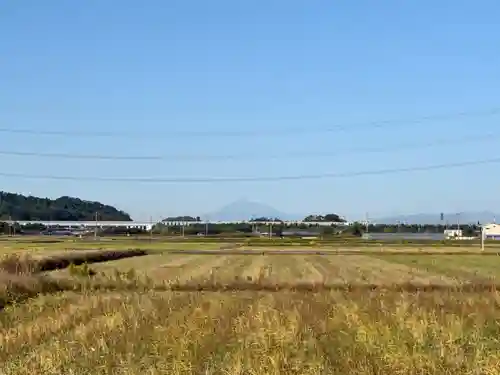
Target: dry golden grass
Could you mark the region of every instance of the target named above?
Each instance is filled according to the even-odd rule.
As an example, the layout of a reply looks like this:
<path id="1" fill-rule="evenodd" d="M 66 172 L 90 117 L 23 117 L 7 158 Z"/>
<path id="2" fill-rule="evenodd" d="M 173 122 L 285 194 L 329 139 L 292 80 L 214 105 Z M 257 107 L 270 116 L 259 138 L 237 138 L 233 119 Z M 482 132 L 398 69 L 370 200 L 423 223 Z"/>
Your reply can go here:
<path id="1" fill-rule="evenodd" d="M 420 256 L 397 255 L 388 257 L 376 257 L 394 264 L 403 264 L 413 268 L 441 274 L 462 279 L 476 280 L 497 279 L 500 277 L 500 256 L 467 255 L 459 256 L 453 256 L 444 258 L 438 255 Z"/>
<path id="2" fill-rule="evenodd" d="M 118 251 L 134 249 L 149 250 L 160 250 L 164 251 L 173 250 L 191 250 L 195 249 L 216 250 L 229 247 L 224 243 L 184 242 L 164 240 L 157 240 L 149 241 L 146 239 L 136 240 L 132 239 L 124 240 L 125 239 L 101 240 L 85 239 L 63 238 L 49 239 L 46 237 L 24 238 L 21 237 L 8 240 L 0 240 L 0 255 L 16 253 L 28 254 L 33 257 L 60 254 L 70 251 L 89 250 L 114 250 Z M 230 244 L 232 248 L 236 244 Z"/>
<path id="3" fill-rule="evenodd" d="M 25 293 L 20 300 L 42 293 L 37 297 L 7 306 L 0 313 L 0 374 L 298 374 L 500 374 L 500 288 L 495 285 L 464 284 L 456 275 L 441 275 L 436 268 L 428 268 L 386 257 L 378 258 L 367 255 L 326 256 L 314 255 L 224 255 L 220 256 L 163 254 L 89 265 L 98 275 L 90 277 L 73 271 L 57 278 L 26 271 L 0 274 L 0 285 L 12 295 Z M 24 286 L 24 290 L 12 289 L 14 284 Z M 440 287 L 423 287 L 430 282 Z"/>
<path id="4" fill-rule="evenodd" d="M 27 306 L 10 307 L 3 313 L 0 340 L 3 349 L 0 356 L 5 374 L 49 373 L 54 374 L 76 373 L 81 374 L 164 374 L 308 374 L 427 373 L 450 374 L 496 373 L 499 365 L 497 311 L 498 293 L 485 293 L 471 297 L 458 293 L 428 293 L 424 296 L 406 293 L 358 292 L 320 292 L 315 294 L 294 292 L 268 293 L 251 292 L 227 293 L 123 292 L 66 293 L 62 295 L 41 297 Z"/>

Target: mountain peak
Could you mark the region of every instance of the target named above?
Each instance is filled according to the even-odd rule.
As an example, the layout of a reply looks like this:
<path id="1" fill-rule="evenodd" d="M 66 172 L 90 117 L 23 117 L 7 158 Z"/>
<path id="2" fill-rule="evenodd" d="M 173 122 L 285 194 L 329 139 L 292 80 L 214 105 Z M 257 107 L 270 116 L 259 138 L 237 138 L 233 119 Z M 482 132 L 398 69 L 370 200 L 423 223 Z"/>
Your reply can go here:
<path id="1" fill-rule="evenodd" d="M 271 217 L 286 218 L 288 215 L 266 204 L 245 199 L 239 199 L 221 208 L 221 209 L 203 216 L 209 220 L 220 221 L 239 221 L 248 220 L 254 217 Z"/>

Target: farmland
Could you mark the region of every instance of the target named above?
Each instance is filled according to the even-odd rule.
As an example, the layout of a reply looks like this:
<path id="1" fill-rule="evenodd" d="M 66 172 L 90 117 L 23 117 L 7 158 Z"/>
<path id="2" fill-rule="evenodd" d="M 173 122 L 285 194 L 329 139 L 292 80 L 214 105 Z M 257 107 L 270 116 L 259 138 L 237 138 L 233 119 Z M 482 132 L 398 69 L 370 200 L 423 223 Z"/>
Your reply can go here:
<path id="1" fill-rule="evenodd" d="M 12 299 L 0 313 L 0 374 L 7 374 L 249 374 L 368 374 L 372 373 L 497 374 L 500 367 L 500 311 L 496 280 L 500 274 L 500 256 L 473 254 L 459 248 L 452 249 L 463 254 L 446 255 L 447 248 L 413 248 L 400 246 L 387 255 L 382 249 L 361 249 L 351 246 L 342 253 L 332 246 L 326 256 L 317 254 L 317 246 L 310 253 L 267 254 L 264 247 L 240 246 L 253 255 L 224 253 L 229 244 L 156 243 L 147 245 L 147 254 L 110 261 L 52 271 L 37 268 L 14 274 L 11 267 L 0 272 L 5 301 Z M 25 262 L 28 254 L 32 262 L 70 256 L 77 257 L 91 250 L 91 245 L 51 243 L 24 244 L 6 242 L 3 251 L 11 261 Z M 142 245 L 127 242 L 114 250 L 139 252 Z M 220 254 L 194 254 L 188 250 L 220 250 Z M 111 245 L 99 244 L 99 252 L 113 250 Z M 185 250 L 187 254 L 167 252 L 174 249 Z"/>

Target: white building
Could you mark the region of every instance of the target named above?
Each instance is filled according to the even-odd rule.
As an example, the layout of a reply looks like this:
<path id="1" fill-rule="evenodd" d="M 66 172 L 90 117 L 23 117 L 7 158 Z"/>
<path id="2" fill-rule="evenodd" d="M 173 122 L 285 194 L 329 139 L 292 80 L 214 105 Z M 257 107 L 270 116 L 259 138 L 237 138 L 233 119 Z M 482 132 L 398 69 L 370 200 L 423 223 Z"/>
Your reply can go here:
<path id="1" fill-rule="evenodd" d="M 445 229 L 444 232 L 445 238 L 450 239 L 463 237 L 463 231 L 460 229 Z"/>
<path id="2" fill-rule="evenodd" d="M 500 238 L 500 225 L 495 223 L 490 223 L 492 224 L 486 224 L 482 226 L 483 233 L 485 239 L 492 239 L 499 240 Z"/>

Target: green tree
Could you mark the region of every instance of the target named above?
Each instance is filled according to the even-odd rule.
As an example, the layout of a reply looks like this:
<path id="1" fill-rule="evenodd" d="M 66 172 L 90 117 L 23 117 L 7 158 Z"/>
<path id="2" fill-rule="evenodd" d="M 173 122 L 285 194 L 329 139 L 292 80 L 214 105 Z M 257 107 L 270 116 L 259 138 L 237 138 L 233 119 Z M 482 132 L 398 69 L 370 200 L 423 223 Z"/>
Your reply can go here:
<path id="1" fill-rule="evenodd" d="M 168 217 L 162 221 L 173 222 L 200 222 L 201 220 L 201 218 L 199 216 L 195 217 L 187 215 L 181 215 L 183 216 L 178 216 Z"/>
<path id="2" fill-rule="evenodd" d="M 321 215 L 315 214 L 306 216 L 303 220 L 305 222 L 346 222 L 338 215 L 333 213 L 329 213 L 331 214 Z"/>
<path id="3" fill-rule="evenodd" d="M 361 237 L 363 235 L 364 229 L 362 224 L 358 222 L 354 222 L 350 228 L 350 231 L 353 236 Z"/>

